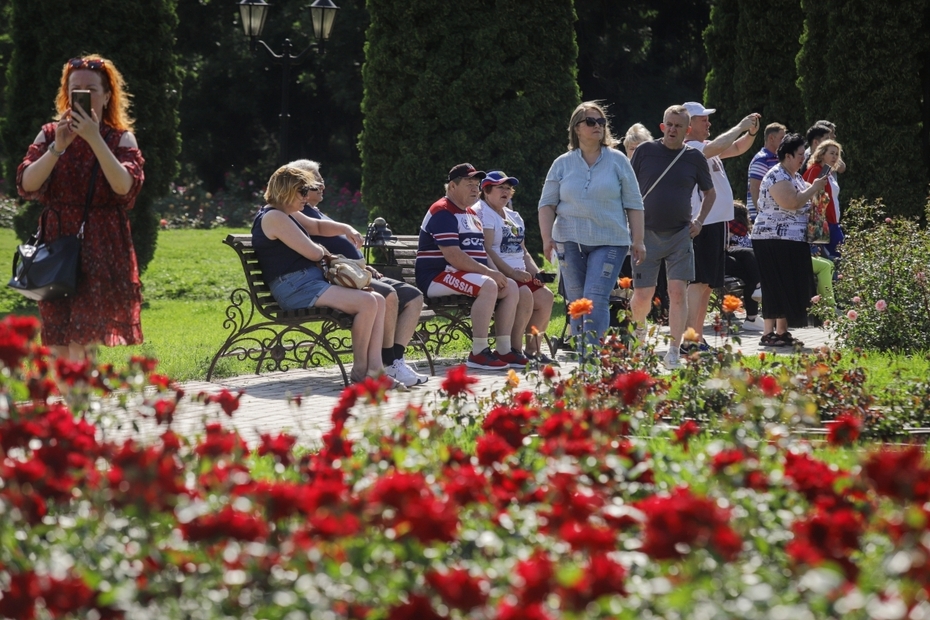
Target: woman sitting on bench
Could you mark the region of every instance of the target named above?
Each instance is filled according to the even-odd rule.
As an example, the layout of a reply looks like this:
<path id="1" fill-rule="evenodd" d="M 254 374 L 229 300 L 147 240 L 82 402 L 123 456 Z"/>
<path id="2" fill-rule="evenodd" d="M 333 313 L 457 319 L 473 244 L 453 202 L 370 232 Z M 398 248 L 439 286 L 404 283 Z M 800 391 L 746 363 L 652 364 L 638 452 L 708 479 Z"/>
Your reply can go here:
<path id="1" fill-rule="evenodd" d="M 311 219 L 301 213 L 309 188 L 317 182 L 308 172 L 286 165 L 276 170 L 269 180 L 264 196 L 268 204 L 259 211 L 252 225 L 253 246 L 258 261 L 273 296 L 284 311 L 319 306 L 333 308 L 354 316 L 352 327 L 353 367 L 349 378 L 355 383 L 384 373 L 381 357 L 381 347 L 385 308 L 384 298 L 372 292 L 339 287 L 326 282 L 318 263 L 327 252 L 324 248 L 311 240 L 307 233 L 328 236 L 353 233 L 348 226 L 337 222 Z"/>

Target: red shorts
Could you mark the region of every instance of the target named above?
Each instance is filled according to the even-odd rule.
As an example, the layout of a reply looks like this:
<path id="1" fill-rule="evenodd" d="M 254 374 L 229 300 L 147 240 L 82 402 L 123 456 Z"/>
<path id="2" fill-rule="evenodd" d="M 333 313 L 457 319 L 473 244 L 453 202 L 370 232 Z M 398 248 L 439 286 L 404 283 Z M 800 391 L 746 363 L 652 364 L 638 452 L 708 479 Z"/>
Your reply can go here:
<path id="1" fill-rule="evenodd" d="M 545 286 L 541 284 L 534 279 L 527 282 L 518 282 L 518 287 L 525 287 L 529 289 L 533 293 Z"/>
<path id="2" fill-rule="evenodd" d="M 427 292 L 427 297 L 439 297 L 458 294 L 476 298 L 482 286 L 492 278 L 478 273 L 461 271 L 444 271 L 433 279 Z"/>

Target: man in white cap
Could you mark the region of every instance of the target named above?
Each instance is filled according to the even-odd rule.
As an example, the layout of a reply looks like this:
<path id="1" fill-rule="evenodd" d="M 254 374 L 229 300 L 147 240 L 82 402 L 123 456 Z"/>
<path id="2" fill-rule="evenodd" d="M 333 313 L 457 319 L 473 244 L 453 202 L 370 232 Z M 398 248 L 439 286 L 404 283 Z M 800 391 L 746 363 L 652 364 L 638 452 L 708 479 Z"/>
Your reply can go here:
<path id="1" fill-rule="evenodd" d="M 760 115 L 754 113 L 746 116 L 738 124 L 711 141 L 709 139 L 711 125 L 709 115 L 716 111 L 697 102 L 688 102 L 682 105 L 690 112 L 690 124 L 687 145 L 702 152 L 707 160 L 716 193 L 714 203 L 698 235 L 693 239 L 695 276 L 688 287 L 688 326 L 701 334 L 711 293 L 714 288 L 722 287 L 724 283 L 727 239 L 727 222 L 734 218 L 733 195 L 723 164 L 722 159 L 741 155 L 749 150 L 759 129 Z M 692 211 L 695 218 L 699 214 L 703 200 L 703 193 L 696 187 L 692 196 Z M 687 353 L 696 348 L 707 351 L 708 345 L 703 340 L 699 343 L 686 343 L 682 345 L 682 353 Z"/>

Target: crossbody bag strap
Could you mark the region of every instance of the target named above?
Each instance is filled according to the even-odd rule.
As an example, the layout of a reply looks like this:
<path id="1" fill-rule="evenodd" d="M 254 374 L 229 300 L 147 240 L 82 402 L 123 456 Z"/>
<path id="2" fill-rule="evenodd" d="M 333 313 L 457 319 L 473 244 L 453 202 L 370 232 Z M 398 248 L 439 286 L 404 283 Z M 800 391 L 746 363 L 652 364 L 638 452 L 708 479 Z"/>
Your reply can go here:
<path id="1" fill-rule="evenodd" d="M 646 192 L 642 197 L 644 201 L 651 192 L 683 154 L 687 148 L 691 148 L 684 145 L 678 154 L 666 168 L 658 178 Z"/>

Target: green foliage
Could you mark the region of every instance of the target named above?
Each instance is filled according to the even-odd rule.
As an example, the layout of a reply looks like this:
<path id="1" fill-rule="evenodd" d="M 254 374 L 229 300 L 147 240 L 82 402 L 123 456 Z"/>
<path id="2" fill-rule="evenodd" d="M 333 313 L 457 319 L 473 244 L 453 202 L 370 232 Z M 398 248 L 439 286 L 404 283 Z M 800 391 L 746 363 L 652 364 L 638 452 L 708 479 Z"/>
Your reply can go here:
<path id="1" fill-rule="evenodd" d="M 7 91 L 8 113 L 0 129 L 0 134 L 10 156 L 6 164 L 6 177 L 13 180 L 21 155 L 33 140 L 42 124 L 49 121 L 54 113 L 53 101 L 59 84 L 62 64 L 69 58 L 94 51 L 113 60 L 124 76 L 133 99 L 131 113 L 136 120 L 135 133 L 146 161 L 145 169 L 146 181 L 130 217 L 135 247 L 141 269 L 153 258 L 157 237 L 157 223 L 151 210 L 153 198 L 165 193 L 176 173 L 179 144 L 177 111 L 180 94 L 180 76 L 173 50 L 176 24 L 175 0 L 142 0 L 130 3 L 87 3 L 74 12 L 68 3 L 52 0 L 12 0 L 12 29 L 13 53 L 9 64 Z M 16 228 L 31 233 L 35 228 L 27 210 L 26 221 Z M 66 13 L 69 27 L 62 29 L 57 23 Z M 128 24 L 145 24 L 144 36 Z"/>
<path id="2" fill-rule="evenodd" d="M 873 350 L 909 353 L 930 351 L 930 231 L 908 218 L 886 218 L 882 202 L 872 203 L 854 201 L 846 217 L 852 225 L 844 246 L 839 278 L 834 287 L 838 302 L 848 308 L 849 314 L 837 318 L 834 327 L 846 346 Z"/>
<path id="3" fill-rule="evenodd" d="M 578 59 L 578 82 L 585 100 L 599 99 L 608 102 L 613 132 L 622 136 L 632 123 L 642 122 L 656 135 L 664 110 L 671 104 L 700 99 L 708 66 L 701 33 L 707 24 L 711 5 L 710 0 L 680 0 L 676 1 L 632 0 L 623 2 L 575 2 L 578 20 L 575 26 L 579 50 Z"/>
<path id="4" fill-rule="evenodd" d="M 842 143 L 851 174 L 842 175 L 843 195 L 847 199 L 862 197 L 871 201 L 881 197 L 890 213 L 897 216 L 922 216 L 927 194 L 928 173 L 927 114 L 930 107 L 926 93 L 930 40 L 928 32 L 928 3 L 924 0 L 907 0 L 897 3 L 829 0 L 825 2 L 804 2 L 805 22 L 805 48 L 797 60 L 808 118 L 815 119 L 826 118 L 837 124 L 838 139 Z"/>
<path id="5" fill-rule="evenodd" d="M 577 51 L 572 26 L 575 18 L 571 0 L 550 0 L 518 5 L 487 0 L 466 5 L 417 1 L 405 3 L 369 0 L 370 25 L 363 73 L 365 92 L 363 101 L 364 129 L 360 139 L 363 165 L 363 195 L 370 210 L 386 218 L 396 233 L 415 233 L 428 206 L 441 196 L 448 169 L 465 160 L 484 170 L 501 169 L 522 180 L 515 202 L 524 213 L 535 214 L 541 187 L 552 160 L 566 149 L 568 117 L 580 98 L 575 80 Z M 529 241 L 539 243 L 536 217 L 526 217 Z"/>
<path id="6" fill-rule="evenodd" d="M 710 21 L 704 32 L 704 43 L 709 64 L 711 68 L 707 74 L 703 101 L 706 105 L 717 109 L 714 116 L 718 127 L 726 128 L 734 126 L 741 118 L 737 92 L 733 87 L 734 76 L 737 69 L 737 50 L 735 34 L 739 21 L 738 0 L 720 0 L 712 5 L 710 13 Z"/>
<path id="7" fill-rule="evenodd" d="M 225 181 L 229 173 L 240 177 L 254 172 L 267 179 L 279 163 L 279 132 L 282 101 L 282 69 L 260 46 L 253 52 L 243 34 L 236 2 L 214 0 L 179 3 L 178 51 L 184 71 L 184 98 L 181 103 L 181 131 L 185 138 L 182 159 L 202 181 L 205 191 L 231 190 Z M 291 66 L 289 85 L 289 159 L 306 157 L 322 162 L 324 175 L 330 185 L 348 183 L 357 189 L 360 182 L 357 136 L 361 130 L 361 69 L 365 31 L 368 22 L 363 0 L 342 0 L 324 55 L 311 50 L 301 64 Z M 291 39 L 295 55 L 314 43 L 307 3 L 285 2 L 271 5 L 261 39 L 277 54 L 283 50 L 285 39 Z"/>

